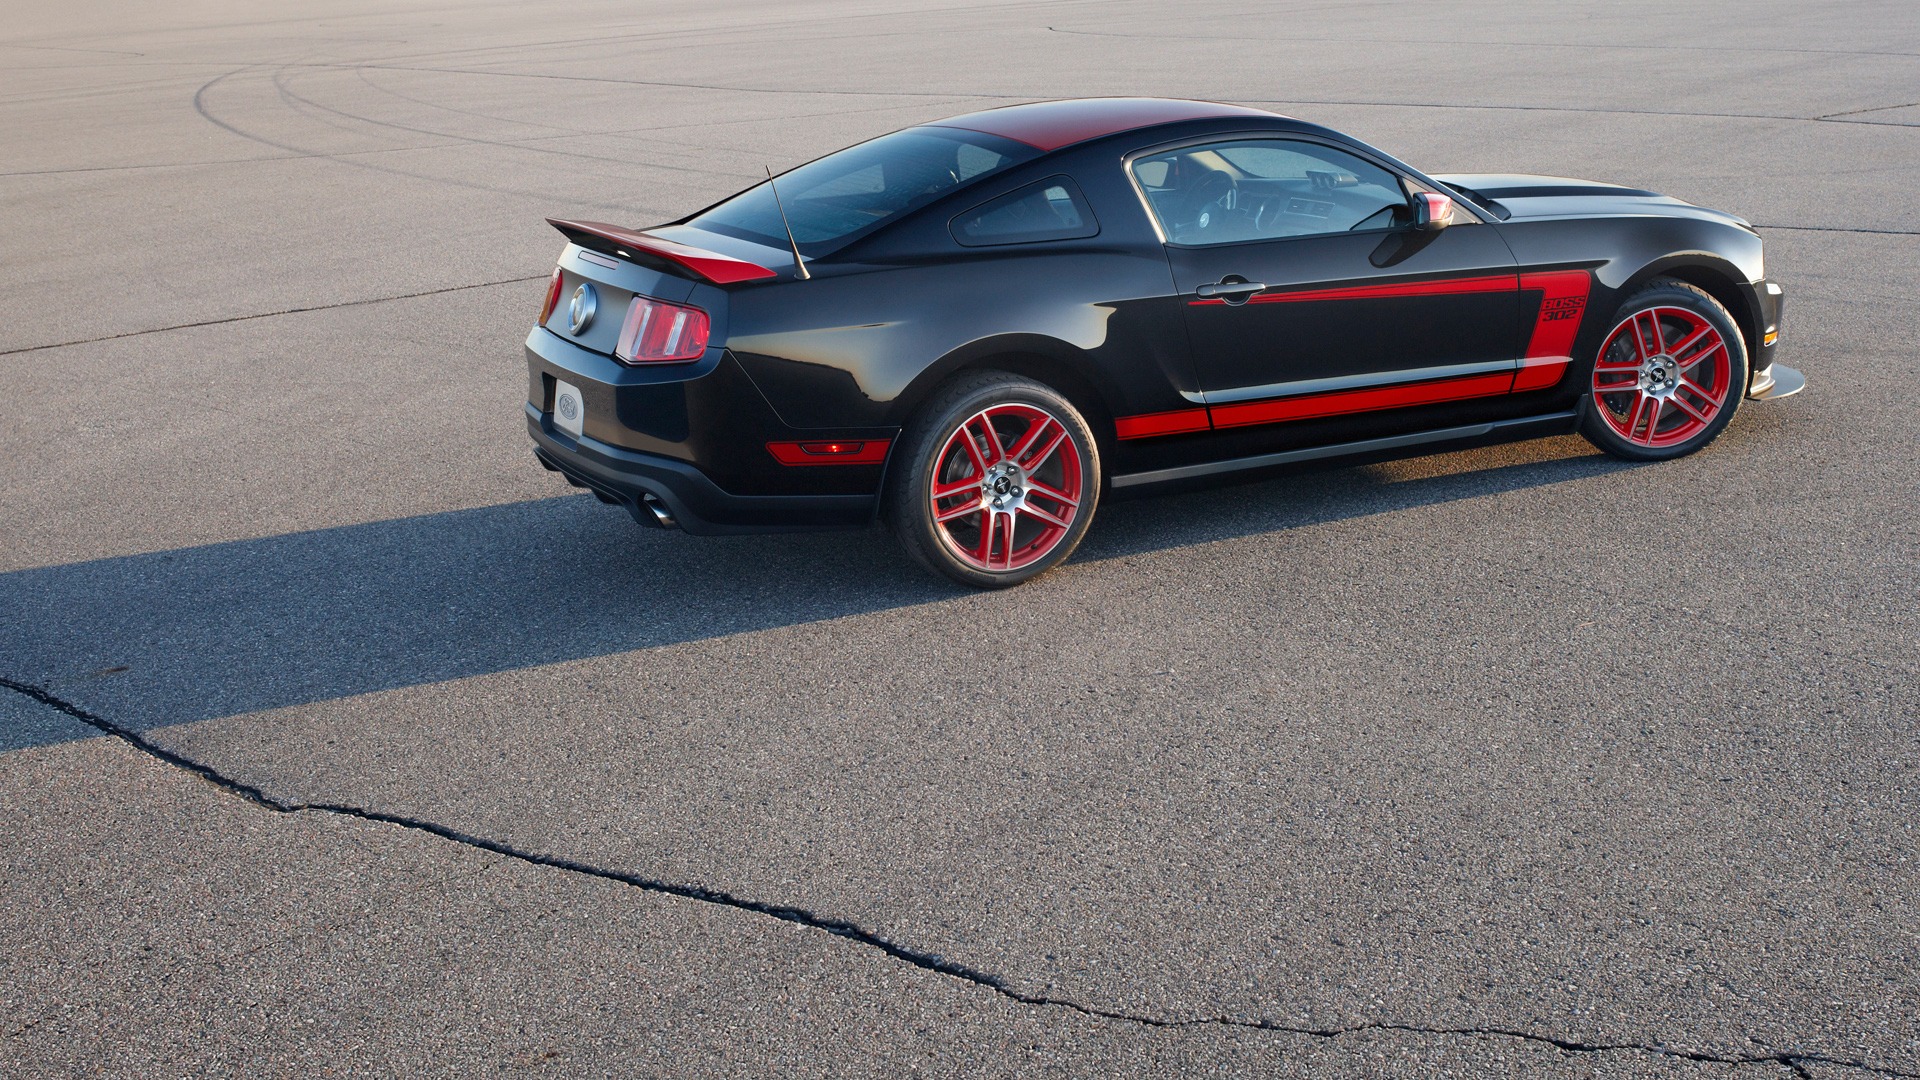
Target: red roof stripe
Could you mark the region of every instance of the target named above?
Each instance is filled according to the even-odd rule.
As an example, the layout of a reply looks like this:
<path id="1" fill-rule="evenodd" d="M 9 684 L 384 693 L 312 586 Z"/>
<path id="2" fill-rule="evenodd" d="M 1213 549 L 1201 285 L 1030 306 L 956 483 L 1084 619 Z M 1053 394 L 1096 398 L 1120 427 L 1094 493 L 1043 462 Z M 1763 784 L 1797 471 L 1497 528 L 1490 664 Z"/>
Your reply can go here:
<path id="1" fill-rule="evenodd" d="M 1278 114 L 1252 108 L 1213 102 L 1150 98 L 1091 98 L 1040 102 L 997 108 L 936 121 L 928 125 L 978 131 L 1022 142 L 1045 151 L 1125 131 L 1188 120 L 1239 117 L 1274 119 Z"/>

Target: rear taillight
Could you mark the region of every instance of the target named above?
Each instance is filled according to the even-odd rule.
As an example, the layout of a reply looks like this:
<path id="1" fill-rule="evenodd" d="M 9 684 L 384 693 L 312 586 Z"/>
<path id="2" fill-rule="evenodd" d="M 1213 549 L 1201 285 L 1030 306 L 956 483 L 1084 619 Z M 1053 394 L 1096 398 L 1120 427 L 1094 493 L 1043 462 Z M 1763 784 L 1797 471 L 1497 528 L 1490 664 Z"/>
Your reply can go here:
<path id="1" fill-rule="evenodd" d="M 635 296 L 628 310 L 615 350 L 617 359 L 630 363 L 676 362 L 698 360 L 706 352 L 710 330 L 708 315 L 701 309 L 666 302 L 643 296 Z"/>
<path id="2" fill-rule="evenodd" d="M 539 317 L 537 325 L 544 326 L 551 315 L 557 307 L 561 296 L 563 285 L 563 278 L 561 268 L 555 267 L 550 283 Z"/>

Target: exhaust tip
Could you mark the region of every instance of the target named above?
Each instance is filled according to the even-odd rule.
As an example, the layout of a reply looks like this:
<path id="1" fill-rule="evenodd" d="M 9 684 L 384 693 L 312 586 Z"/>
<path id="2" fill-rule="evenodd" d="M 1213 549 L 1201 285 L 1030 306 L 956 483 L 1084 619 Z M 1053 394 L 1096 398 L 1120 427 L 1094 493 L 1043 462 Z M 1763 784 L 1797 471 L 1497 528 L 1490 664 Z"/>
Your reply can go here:
<path id="1" fill-rule="evenodd" d="M 652 494 L 642 495 L 642 504 L 652 515 L 654 519 L 662 528 L 671 529 L 677 528 L 677 523 L 668 508 L 662 501 Z"/>

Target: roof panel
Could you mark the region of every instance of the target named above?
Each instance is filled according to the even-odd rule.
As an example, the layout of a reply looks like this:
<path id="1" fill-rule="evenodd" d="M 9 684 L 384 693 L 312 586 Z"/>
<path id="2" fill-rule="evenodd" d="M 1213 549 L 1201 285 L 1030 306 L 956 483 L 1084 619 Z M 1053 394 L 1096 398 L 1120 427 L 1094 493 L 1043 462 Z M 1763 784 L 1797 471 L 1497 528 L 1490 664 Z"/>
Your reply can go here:
<path id="1" fill-rule="evenodd" d="M 1072 144 L 1130 130 L 1186 120 L 1236 116 L 1274 118 L 1278 115 L 1264 110 L 1215 102 L 1151 98 L 1093 98 L 1049 101 L 1003 107 L 935 121 L 928 125 L 979 131 L 1019 141 L 1048 152 Z"/>

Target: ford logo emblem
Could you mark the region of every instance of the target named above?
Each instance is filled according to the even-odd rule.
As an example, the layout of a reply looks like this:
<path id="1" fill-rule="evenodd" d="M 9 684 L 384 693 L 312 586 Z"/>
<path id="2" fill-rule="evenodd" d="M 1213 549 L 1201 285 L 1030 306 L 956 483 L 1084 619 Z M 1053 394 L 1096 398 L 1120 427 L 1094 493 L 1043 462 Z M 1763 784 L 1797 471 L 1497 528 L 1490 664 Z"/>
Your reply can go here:
<path id="1" fill-rule="evenodd" d="M 597 304 L 596 292 L 591 284 L 582 283 L 573 293 L 569 307 L 570 331 L 574 336 L 579 336 L 589 327 L 595 315 Z"/>

